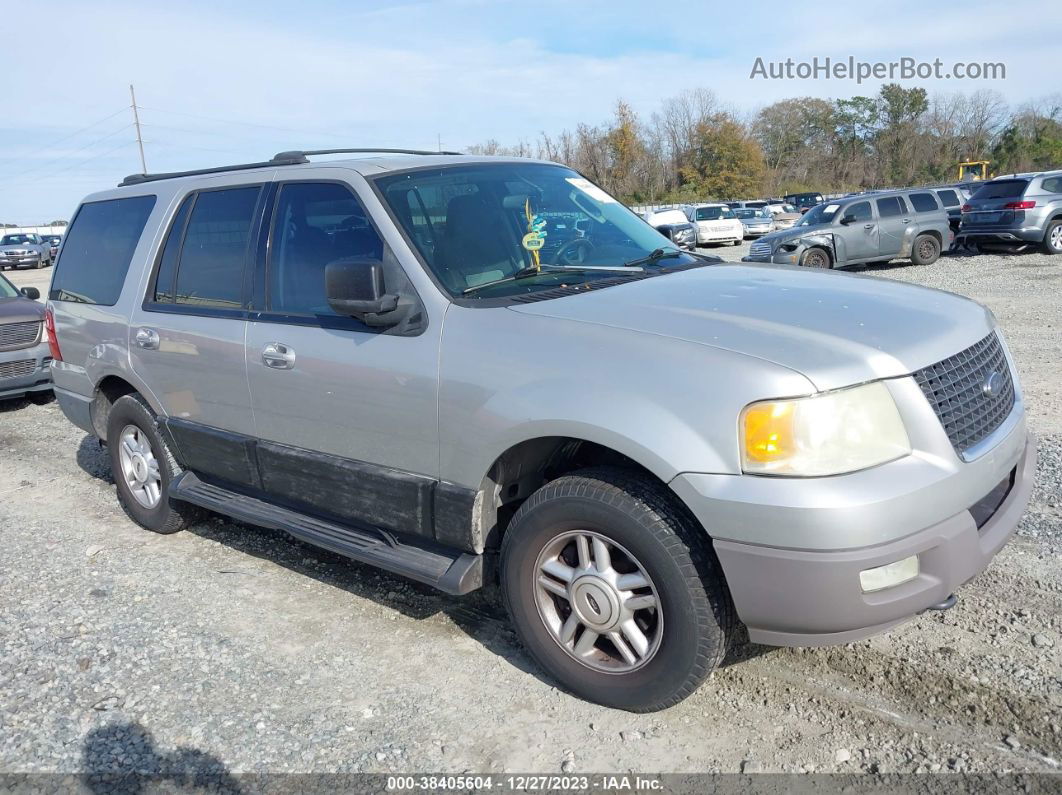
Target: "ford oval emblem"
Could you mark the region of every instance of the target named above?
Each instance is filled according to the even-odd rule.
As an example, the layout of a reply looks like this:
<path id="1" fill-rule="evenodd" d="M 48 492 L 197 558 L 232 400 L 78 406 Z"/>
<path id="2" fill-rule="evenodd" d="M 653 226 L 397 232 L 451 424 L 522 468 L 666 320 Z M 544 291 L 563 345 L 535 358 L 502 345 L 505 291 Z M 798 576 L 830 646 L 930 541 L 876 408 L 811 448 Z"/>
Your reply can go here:
<path id="1" fill-rule="evenodd" d="M 997 395 L 1001 389 L 1003 380 L 1002 376 L 999 372 L 994 371 L 987 377 L 982 386 L 982 392 L 987 397 L 993 397 Z"/>

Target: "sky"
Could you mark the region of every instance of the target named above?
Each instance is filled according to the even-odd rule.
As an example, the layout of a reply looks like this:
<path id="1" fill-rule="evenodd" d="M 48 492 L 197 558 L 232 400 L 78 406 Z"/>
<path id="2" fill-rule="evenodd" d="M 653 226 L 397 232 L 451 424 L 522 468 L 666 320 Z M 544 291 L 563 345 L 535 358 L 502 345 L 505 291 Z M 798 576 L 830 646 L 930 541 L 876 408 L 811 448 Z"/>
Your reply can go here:
<path id="1" fill-rule="evenodd" d="M 843 97 L 875 94 L 882 81 L 845 79 L 769 80 L 749 77 L 757 58 L 769 61 L 824 59 L 889 62 L 908 57 L 921 61 L 1003 62 L 1005 80 L 915 79 L 897 82 L 939 93 L 995 89 L 1013 106 L 1062 90 L 1058 61 L 1060 33 L 1056 0 L 1010 3 L 970 1 L 931 9 L 925 0 L 816 4 L 806 2 L 668 3 L 587 0 L 386 2 L 317 0 L 273 4 L 243 0 L 173 3 L 49 2 L 45 20 L 22 0 L 0 0 L 5 33 L 0 79 L 4 111 L 0 119 L 0 223 L 37 224 L 71 216 L 80 198 L 140 170 L 128 88 L 135 83 L 148 171 L 167 171 L 267 159 L 280 150 L 372 146 L 460 149 L 491 139 L 510 144 L 585 123 L 604 123 L 621 97 L 647 118 L 665 99 L 688 89 L 710 87 L 722 101 L 742 114 L 791 96 Z"/>

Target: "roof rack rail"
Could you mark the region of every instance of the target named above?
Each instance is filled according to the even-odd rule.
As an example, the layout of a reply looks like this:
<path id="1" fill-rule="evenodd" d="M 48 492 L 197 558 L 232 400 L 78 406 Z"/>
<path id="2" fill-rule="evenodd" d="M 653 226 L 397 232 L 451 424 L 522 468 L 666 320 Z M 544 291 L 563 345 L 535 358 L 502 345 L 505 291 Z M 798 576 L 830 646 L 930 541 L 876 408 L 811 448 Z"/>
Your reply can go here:
<path id="1" fill-rule="evenodd" d="M 300 157 L 305 158 L 314 155 L 375 153 L 382 154 L 435 155 L 459 155 L 464 153 L 449 151 L 438 151 L 392 148 L 338 148 L 336 149 L 310 150 L 296 150 L 281 152 L 274 156 L 274 160 L 281 158 L 289 158 Z"/>
<path id="2" fill-rule="evenodd" d="M 342 148 L 340 149 L 312 150 L 295 150 L 278 153 L 268 161 L 223 166 L 176 172 L 166 172 L 150 174 L 135 174 L 127 176 L 119 183 L 119 187 L 134 185 L 155 181 L 191 176 L 196 176 L 270 167 L 306 164 L 310 162 L 307 156 L 314 155 L 360 153 L 431 155 L 458 155 L 463 154 L 458 152 L 417 150 L 388 148 Z"/>

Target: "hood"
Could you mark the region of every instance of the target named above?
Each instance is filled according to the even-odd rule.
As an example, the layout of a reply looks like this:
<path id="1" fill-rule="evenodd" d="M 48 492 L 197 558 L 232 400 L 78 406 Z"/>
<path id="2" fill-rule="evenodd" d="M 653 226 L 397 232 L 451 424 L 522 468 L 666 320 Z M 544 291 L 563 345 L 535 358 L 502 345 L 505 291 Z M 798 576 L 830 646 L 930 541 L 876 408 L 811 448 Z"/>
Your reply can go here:
<path id="1" fill-rule="evenodd" d="M 616 327 L 694 342 L 767 360 L 805 375 L 822 391 L 881 378 L 902 376 L 953 355 L 986 336 L 996 324 L 986 307 L 954 294 L 873 277 L 773 265 L 726 265 L 705 266 L 577 295 L 511 307 L 514 311 Z"/>
<path id="2" fill-rule="evenodd" d="M 819 234 L 830 231 L 831 224 L 826 223 L 807 226 L 794 226 L 773 232 L 760 238 L 761 242 L 765 241 L 770 243 L 772 251 L 779 244 L 791 240 L 810 235 Z"/>
<path id="3" fill-rule="evenodd" d="M 33 300 L 23 297 L 16 298 L 0 298 L 0 324 L 36 321 L 42 321 L 45 309 L 44 305 Z"/>

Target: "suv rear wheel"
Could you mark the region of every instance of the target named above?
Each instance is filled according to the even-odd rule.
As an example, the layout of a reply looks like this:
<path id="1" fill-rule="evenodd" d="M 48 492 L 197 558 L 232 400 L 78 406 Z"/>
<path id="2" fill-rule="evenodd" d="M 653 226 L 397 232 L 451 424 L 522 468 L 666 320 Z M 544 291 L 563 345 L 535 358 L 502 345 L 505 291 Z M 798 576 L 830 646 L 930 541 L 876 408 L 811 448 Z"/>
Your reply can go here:
<path id="1" fill-rule="evenodd" d="M 1062 220 L 1054 220 L 1049 223 L 1046 230 L 1042 248 L 1044 252 L 1049 255 L 1062 254 Z"/>
<path id="2" fill-rule="evenodd" d="M 914 241 L 912 248 L 911 259 L 914 264 L 922 266 L 931 264 L 939 258 L 941 249 L 940 244 L 934 236 L 928 234 L 918 235 Z"/>
<path id="3" fill-rule="evenodd" d="M 135 393 L 119 398 L 111 408 L 107 425 L 108 450 L 119 502 L 128 515 L 141 526 L 161 534 L 169 534 L 181 530 L 198 515 L 195 507 L 168 497 L 168 489 L 171 482 L 181 471 L 159 432 L 155 415 L 143 398 Z"/>
<path id="4" fill-rule="evenodd" d="M 697 522 L 664 489 L 647 478 L 620 469 L 602 468 L 581 471 L 552 481 L 533 494 L 519 509 L 503 541 L 501 557 L 502 586 L 506 605 L 521 640 L 540 666 L 576 695 L 604 705 L 643 713 L 671 706 L 692 693 L 722 659 L 735 621 L 732 603 L 707 536 Z"/>

